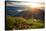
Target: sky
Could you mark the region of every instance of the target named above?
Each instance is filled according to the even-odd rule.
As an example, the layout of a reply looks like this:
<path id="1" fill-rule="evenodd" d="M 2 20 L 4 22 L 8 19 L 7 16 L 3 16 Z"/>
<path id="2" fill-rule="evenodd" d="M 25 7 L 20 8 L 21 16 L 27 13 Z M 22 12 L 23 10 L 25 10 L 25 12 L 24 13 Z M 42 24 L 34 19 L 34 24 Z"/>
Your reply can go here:
<path id="1" fill-rule="evenodd" d="M 16 1 L 12 2 L 7 2 L 6 5 L 9 6 L 21 7 L 26 6 L 34 8 L 39 8 L 44 7 L 44 2 L 41 1 L 40 3 L 40 0 L 38 1 L 23 1 L 17 2 L 19 1 L 14 2 Z"/>
<path id="2" fill-rule="evenodd" d="M 33 2 L 31 1 L 36 2 L 43 2 L 45 0 L 4 0 L 7 1 L 30 1 Z"/>
<path id="3" fill-rule="evenodd" d="M 43 9 L 44 5 L 44 3 L 42 2 L 36 2 L 24 1 L 15 1 L 17 2 L 13 1 L 15 2 L 7 2 L 6 5 L 7 6 L 19 7 L 25 7 L 34 8 Z M 18 12 L 22 12 L 24 10 L 19 9 L 21 10 L 17 10 Z"/>

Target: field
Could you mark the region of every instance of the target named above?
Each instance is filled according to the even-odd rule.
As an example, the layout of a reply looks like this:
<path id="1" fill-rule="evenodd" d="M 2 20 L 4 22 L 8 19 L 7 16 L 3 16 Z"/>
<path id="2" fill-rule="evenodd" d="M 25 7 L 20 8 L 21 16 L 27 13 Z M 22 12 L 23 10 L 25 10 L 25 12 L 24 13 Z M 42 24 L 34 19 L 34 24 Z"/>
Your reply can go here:
<path id="1" fill-rule="evenodd" d="M 26 29 L 38 29 L 36 28 L 40 29 L 38 28 L 44 28 L 44 21 L 40 19 L 36 19 L 32 18 L 26 19 L 22 17 L 18 17 L 12 16 L 6 16 L 6 30 L 10 30 L 17 29 L 15 30 Z"/>

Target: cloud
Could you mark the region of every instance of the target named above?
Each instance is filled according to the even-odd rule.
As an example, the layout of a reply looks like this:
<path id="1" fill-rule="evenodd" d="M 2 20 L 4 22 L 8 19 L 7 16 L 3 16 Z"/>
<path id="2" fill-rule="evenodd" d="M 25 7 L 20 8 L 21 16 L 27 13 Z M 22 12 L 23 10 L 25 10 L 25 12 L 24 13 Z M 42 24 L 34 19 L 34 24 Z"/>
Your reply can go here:
<path id="1" fill-rule="evenodd" d="M 44 2 L 44 0 L 4 0 L 7 1 L 25 1 L 36 2 Z"/>
<path id="2" fill-rule="evenodd" d="M 13 2 L 6 2 L 6 6 L 10 6 L 19 7 L 26 7 L 26 6 L 34 8 L 39 8 L 37 7 L 42 8 L 44 7 L 44 3 L 43 2 L 39 3 L 33 2 L 28 1 L 30 2 L 26 1 L 27 2 L 23 1 L 25 2 L 22 1 L 18 2 L 20 1 L 17 1 Z"/>

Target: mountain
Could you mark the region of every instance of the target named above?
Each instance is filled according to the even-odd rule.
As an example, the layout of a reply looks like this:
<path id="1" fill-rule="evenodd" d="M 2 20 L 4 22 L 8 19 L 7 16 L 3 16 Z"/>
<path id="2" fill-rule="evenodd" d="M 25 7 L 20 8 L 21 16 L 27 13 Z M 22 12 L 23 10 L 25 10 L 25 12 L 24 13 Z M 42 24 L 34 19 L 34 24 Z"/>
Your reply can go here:
<path id="1" fill-rule="evenodd" d="M 9 15 L 13 16 L 19 13 L 17 10 L 22 9 L 21 7 L 16 7 L 10 6 L 6 6 L 6 14 Z"/>
<path id="2" fill-rule="evenodd" d="M 44 9 L 40 9 L 34 8 L 32 10 L 33 17 L 41 19 L 44 19 L 45 14 L 44 16 L 45 12 L 44 14 Z"/>
<path id="3" fill-rule="evenodd" d="M 16 7 L 10 6 L 6 6 L 6 15 L 9 16 L 7 15 L 12 16 L 14 16 L 27 18 L 33 18 L 31 17 L 35 18 L 44 19 L 44 10 L 42 9 L 43 10 L 35 8 L 29 9 L 25 11 L 23 10 L 25 8 L 21 7 Z M 22 10 L 24 11 L 20 12 L 16 11 L 20 9 L 21 10 Z"/>

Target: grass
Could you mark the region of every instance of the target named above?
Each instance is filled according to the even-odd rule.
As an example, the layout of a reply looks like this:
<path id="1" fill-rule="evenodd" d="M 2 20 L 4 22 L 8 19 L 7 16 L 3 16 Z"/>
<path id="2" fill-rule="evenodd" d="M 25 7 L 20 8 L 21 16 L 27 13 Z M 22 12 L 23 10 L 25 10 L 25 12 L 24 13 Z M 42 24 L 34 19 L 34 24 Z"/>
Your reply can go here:
<path id="1" fill-rule="evenodd" d="M 13 28 L 18 29 L 35 29 L 40 28 L 44 28 L 44 24 L 42 20 L 40 19 L 36 19 L 28 18 L 30 19 L 25 19 L 22 17 L 16 17 L 10 16 L 6 16 L 6 26 L 7 28 L 5 29 L 9 30 L 7 29 L 12 30 Z"/>

